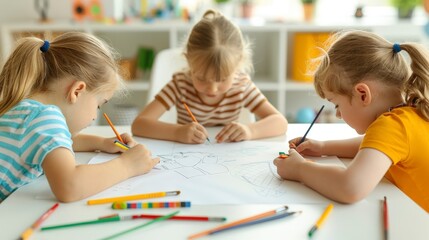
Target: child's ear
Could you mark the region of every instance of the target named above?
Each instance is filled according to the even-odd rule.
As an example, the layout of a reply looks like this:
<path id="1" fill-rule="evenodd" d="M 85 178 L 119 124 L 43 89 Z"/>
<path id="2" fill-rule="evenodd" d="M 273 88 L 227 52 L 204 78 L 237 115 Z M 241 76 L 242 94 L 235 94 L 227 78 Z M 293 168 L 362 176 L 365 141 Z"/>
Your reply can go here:
<path id="1" fill-rule="evenodd" d="M 372 97 L 370 89 L 368 85 L 364 83 L 359 83 L 354 86 L 355 93 L 359 99 L 360 102 L 365 106 L 369 105 L 371 103 L 372 99 Z"/>
<path id="2" fill-rule="evenodd" d="M 86 83 L 82 81 L 75 81 L 70 87 L 68 92 L 67 97 L 70 103 L 74 103 L 77 101 L 78 97 L 80 97 L 82 93 L 86 91 Z"/>

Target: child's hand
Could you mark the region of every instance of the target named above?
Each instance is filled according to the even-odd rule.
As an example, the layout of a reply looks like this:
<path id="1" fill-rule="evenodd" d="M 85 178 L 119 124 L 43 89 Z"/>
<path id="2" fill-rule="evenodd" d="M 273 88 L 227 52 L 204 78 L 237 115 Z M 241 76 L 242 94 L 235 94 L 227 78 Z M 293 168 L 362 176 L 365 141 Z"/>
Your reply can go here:
<path id="1" fill-rule="evenodd" d="M 218 143 L 223 142 L 236 142 L 245 140 L 249 140 L 251 137 L 251 132 L 248 126 L 237 122 L 232 122 L 224 127 L 216 136 L 216 139 Z"/>
<path id="2" fill-rule="evenodd" d="M 300 173 L 299 172 L 299 165 L 304 162 L 305 162 L 305 159 L 295 150 L 290 148 L 289 152 L 289 156 L 286 158 L 279 158 L 281 157 L 275 158 L 273 162 L 276 167 L 277 165 L 277 172 L 283 179 L 290 180 L 298 181 Z"/>
<path id="3" fill-rule="evenodd" d="M 193 122 L 180 126 L 176 134 L 177 134 L 177 138 L 179 142 L 191 144 L 200 144 L 205 142 L 208 137 L 208 133 L 206 129 L 201 125 L 197 123 Z"/>
<path id="4" fill-rule="evenodd" d="M 318 156 L 318 157 L 322 155 L 322 151 L 324 146 L 324 142 L 310 139 L 306 138 L 305 141 L 297 146 L 296 145 L 300 142 L 301 138 L 301 137 L 297 138 L 296 138 L 289 141 L 289 147 L 290 149 L 294 149 L 299 153 L 303 155 L 312 156 Z"/>
<path id="5" fill-rule="evenodd" d="M 155 165 L 159 163 L 160 159 L 157 157 L 152 159 L 151 153 L 143 144 L 138 144 L 121 154 L 120 158 L 121 158 L 123 163 L 126 164 L 126 169 L 128 169 L 129 175 L 130 177 L 140 175 L 149 172 Z M 126 141 L 125 139 L 122 140 Z"/>
<path id="6" fill-rule="evenodd" d="M 115 140 L 119 140 L 115 137 L 111 137 L 113 138 L 105 138 L 102 144 L 102 146 L 100 150 L 107 153 L 114 153 L 123 152 L 127 150 L 121 148 L 114 143 Z M 127 133 L 124 133 L 120 135 L 125 144 L 131 147 L 135 146 L 137 143 L 131 136 L 131 135 Z"/>

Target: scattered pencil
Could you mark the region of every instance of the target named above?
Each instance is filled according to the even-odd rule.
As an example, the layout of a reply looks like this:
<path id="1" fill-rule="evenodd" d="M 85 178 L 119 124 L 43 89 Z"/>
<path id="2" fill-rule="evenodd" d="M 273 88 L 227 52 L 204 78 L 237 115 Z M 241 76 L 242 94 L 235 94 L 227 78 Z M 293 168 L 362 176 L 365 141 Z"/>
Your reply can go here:
<path id="1" fill-rule="evenodd" d="M 325 210 L 316 223 L 310 230 L 308 233 L 308 236 L 311 238 L 316 230 L 320 228 L 323 223 L 326 219 L 328 215 L 329 215 L 333 208 L 333 205 L 331 204 L 329 204 L 326 208 Z"/>
<path id="2" fill-rule="evenodd" d="M 118 201 L 128 201 L 144 199 L 152 198 L 156 198 L 170 196 L 175 196 L 180 194 L 180 191 L 169 191 L 165 192 L 157 192 L 132 195 L 107 198 L 105 198 L 88 200 L 87 203 L 89 205 L 102 204 L 106 203 L 110 203 Z"/>
<path id="3" fill-rule="evenodd" d="M 46 219 L 58 208 L 59 204 L 60 203 L 56 203 L 49 209 L 40 217 L 28 228 L 21 234 L 20 239 L 23 240 L 27 240 L 32 235 L 33 231 L 37 229 L 42 223 L 45 219 Z"/>
<path id="4" fill-rule="evenodd" d="M 191 207 L 191 202 L 189 201 L 175 202 L 125 202 L 117 201 L 112 204 L 112 209 L 131 209 L 152 208 L 187 208 Z"/>

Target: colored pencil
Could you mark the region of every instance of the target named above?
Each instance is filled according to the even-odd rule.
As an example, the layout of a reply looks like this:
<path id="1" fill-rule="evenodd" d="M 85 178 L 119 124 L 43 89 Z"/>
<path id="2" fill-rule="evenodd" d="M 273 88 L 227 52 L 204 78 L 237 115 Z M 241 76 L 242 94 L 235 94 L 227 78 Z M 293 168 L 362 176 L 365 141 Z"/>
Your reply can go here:
<path id="1" fill-rule="evenodd" d="M 195 117 L 185 102 L 182 101 L 182 102 L 190 117 L 192 118 L 193 122 L 198 123 L 197 119 Z M 209 143 L 211 143 L 208 137 L 206 138 Z"/>
<path id="2" fill-rule="evenodd" d="M 329 204 L 316 223 L 310 230 L 308 233 L 308 236 L 311 238 L 315 231 L 320 228 L 323 223 L 326 219 L 328 215 L 329 215 L 333 208 L 333 205 L 331 204 Z"/>
<path id="3" fill-rule="evenodd" d="M 318 118 L 324 108 L 324 105 L 322 105 L 322 106 L 316 115 L 312 122 L 307 130 L 304 135 L 296 146 L 298 146 L 305 141 L 305 139 L 310 130 Z"/>
<path id="4" fill-rule="evenodd" d="M 130 220 L 145 219 L 154 219 L 165 216 L 164 215 L 146 214 L 139 214 L 133 215 L 121 216 L 117 214 L 101 217 L 95 220 L 85 221 L 58 225 L 46 226 L 41 228 L 41 231 L 51 230 L 72 227 L 82 226 L 86 225 L 99 224 L 111 222 L 124 221 Z M 226 221 L 226 217 L 218 217 L 196 216 L 174 216 L 170 218 L 171 220 L 194 221 L 202 221 L 217 222 L 221 222 Z"/>
<path id="5" fill-rule="evenodd" d="M 384 240 L 388 240 L 389 239 L 388 232 L 389 227 L 388 226 L 388 213 L 387 198 L 388 197 L 384 196 L 383 205 L 382 203 L 383 217 L 383 226 Z"/>
<path id="6" fill-rule="evenodd" d="M 240 224 L 226 228 L 221 229 L 210 233 L 209 235 L 215 234 L 229 230 L 231 230 L 243 227 L 250 226 L 257 224 L 266 222 L 290 216 L 301 213 L 301 211 L 296 211 L 298 212 L 284 212 L 270 216 L 266 217 L 256 220 Z"/>
<path id="7" fill-rule="evenodd" d="M 114 202 L 119 201 L 129 201 L 142 199 L 155 198 L 170 196 L 175 196 L 180 194 L 180 191 L 169 191 L 165 192 L 158 192 L 148 193 L 133 195 L 124 196 L 107 198 L 96 199 L 88 200 L 87 203 L 89 205 L 101 204 Z"/>
<path id="8" fill-rule="evenodd" d="M 104 116 L 110 126 L 114 132 L 117 138 L 121 143 L 125 143 L 118 132 L 117 131 L 110 119 L 106 113 L 103 113 Z"/>
<path id="9" fill-rule="evenodd" d="M 114 202 L 112 205 L 112 209 L 131 209 L 152 208 L 187 208 L 191 207 L 191 202 L 189 201 L 184 201 L 178 202 L 180 201 L 168 202 L 124 202 L 120 201 L 118 202 Z"/>
<path id="10" fill-rule="evenodd" d="M 114 141 L 115 145 L 116 145 L 124 150 L 128 150 L 130 147 L 127 145 L 117 140 Z"/>
<path id="11" fill-rule="evenodd" d="M 115 238 L 121 236 L 130 232 L 134 231 L 152 224 L 158 222 L 166 220 L 170 218 L 179 213 L 179 211 L 177 211 L 170 214 L 154 219 L 148 222 L 143 224 L 129 229 L 115 234 L 101 239 L 102 240 L 106 240 Z"/>
<path id="12" fill-rule="evenodd" d="M 59 204 L 60 203 L 56 203 L 41 216 L 28 228 L 21 234 L 20 239 L 23 240 L 27 240 L 32 235 L 33 231 L 37 229 L 45 219 L 46 219 L 58 208 Z"/>
<path id="13" fill-rule="evenodd" d="M 199 238 L 210 234 L 217 231 L 234 226 L 244 223 L 245 223 L 259 219 L 269 216 L 273 215 L 286 211 L 288 208 L 288 206 L 283 206 L 283 207 L 265 212 L 252 216 L 234 221 L 214 228 L 197 233 L 192 235 L 188 237 L 188 240 L 193 239 Z"/>

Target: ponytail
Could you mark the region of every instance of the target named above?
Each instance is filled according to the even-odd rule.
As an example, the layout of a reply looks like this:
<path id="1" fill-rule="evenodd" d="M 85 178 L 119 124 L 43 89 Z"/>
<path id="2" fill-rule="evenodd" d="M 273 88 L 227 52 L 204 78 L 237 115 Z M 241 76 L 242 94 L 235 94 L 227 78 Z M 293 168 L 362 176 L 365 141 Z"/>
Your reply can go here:
<path id="1" fill-rule="evenodd" d="M 90 34 L 78 32 L 68 32 L 59 36 L 50 43 L 34 37 L 24 38 L 19 41 L 16 48 L 6 62 L 0 74 L 0 116 L 9 110 L 23 99 L 28 98 L 35 94 L 48 91 L 54 82 L 72 78 L 85 82 L 89 91 L 109 91 L 116 90 L 122 83 L 117 64 L 115 60 L 115 53 L 112 48 L 99 39 Z"/>
<path id="2" fill-rule="evenodd" d="M 18 45 L 6 62 L 0 75 L 0 116 L 7 112 L 10 108 L 14 106 L 23 99 L 28 97 L 32 93 L 44 86 L 44 77 L 46 72 L 46 68 L 44 60 L 44 53 L 40 49 L 43 45 L 44 42 L 40 39 L 33 37 L 21 39 L 18 43 Z"/>
<path id="3" fill-rule="evenodd" d="M 405 83 L 404 90 L 405 88 L 405 100 L 407 105 L 414 106 L 418 109 L 425 119 L 429 121 L 429 52 L 421 46 L 417 44 L 409 43 L 399 45 L 401 49 L 406 51 L 410 57 L 411 61 L 411 66 L 412 74 Z"/>

